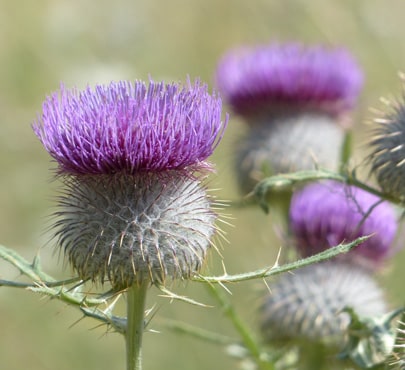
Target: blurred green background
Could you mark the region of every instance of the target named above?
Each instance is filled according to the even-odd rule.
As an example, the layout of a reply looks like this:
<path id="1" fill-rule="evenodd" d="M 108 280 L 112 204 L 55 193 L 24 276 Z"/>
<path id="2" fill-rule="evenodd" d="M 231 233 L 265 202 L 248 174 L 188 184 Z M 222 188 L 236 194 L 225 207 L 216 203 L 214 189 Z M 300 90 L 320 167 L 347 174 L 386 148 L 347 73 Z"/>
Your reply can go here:
<path id="1" fill-rule="evenodd" d="M 57 88 L 62 80 L 67 86 L 78 86 L 124 79 L 184 80 L 187 75 L 201 78 L 212 86 L 213 75 L 218 59 L 227 49 L 242 44 L 297 40 L 310 43 L 322 43 L 347 46 L 365 69 L 366 83 L 356 116 L 356 142 L 354 163 L 361 163 L 368 128 L 364 123 L 371 119 L 368 107 L 379 107 L 379 96 L 400 95 L 399 70 L 405 71 L 405 3 L 401 0 L 310 0 L 169 0 L 149 0 L 141 1 L 119 0 L 12 1 L 0 0 L 0 165 L 2 173 L 0 184 L 0 243 L 17 250 L 29 260 L 39 251 L 46 271 L 58 277 L 69 276 L 69 270 L 63 266 L 63 259 L 55 252 L 46 230 L 57 186 L 52 180 L 50 159 L 32 132 L 30 125 L 40 110 L 44 97 Z M 88 319 L 77 322 L 81 314 L 57 301 L 50 301 L 25 291 L 0 288 L 0 369 L 9 370 L 121 369 L 125 368 L 124 342 L 118 334 L 106 334 L 105 328 L 96 328 L 97 322 Z M 146 333 L 144 352 L 145 369 L 236 369 L 237 365 L 225 355 L 222 349 L 186 336 L 180 336 L 163 327 L 166 319 L 180 320 L 234 336 L 233 329 L 217 309 L 196 307 L 158 297 L 153 290 L 148 305 L 157 304 L 158 311 L 150 326 L 161 333 Z M 265 216 L 257 206 L 249 209 L 230 209 L 233 227 L 223 226 L 229 241 L 222 250 L 228 272 L 243 272 L 273 263 L 280 244 L 272 227 L 271 216 Z M 232 145 L 243 130 L 243 123 L 232 115 L 226 135 L 213 158 L 218 170 L 210 183 L 221 199 L 238 199 L 232 171 Z M 263 287 L 261 282 L 250 282 L 231 287 L 233 294 L 230 298 L 246 321 L 254 328 L 258 293 Z M 380 279 L 394 307 L 405 301 L 403 287 L 405 256 L 404 251 L 383 273 Z M 213 303 L 202 286 L 196 283 L 174 285 L 172 290 L 209 304 Z M 19 273 L 0 261 L 0 278 L 17 278 Z M 217 267 L 218 256 L 212 253 L 206 273 L 221 272 Z"/>

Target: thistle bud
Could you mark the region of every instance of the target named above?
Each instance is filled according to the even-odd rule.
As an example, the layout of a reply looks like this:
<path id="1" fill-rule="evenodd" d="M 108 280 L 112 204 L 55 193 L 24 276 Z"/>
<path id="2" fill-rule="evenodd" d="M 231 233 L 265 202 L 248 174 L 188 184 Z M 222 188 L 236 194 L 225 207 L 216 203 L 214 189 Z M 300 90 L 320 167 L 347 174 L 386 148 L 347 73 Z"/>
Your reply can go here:
<path id="1" fill-rule="evenodd" d="M 371 163 L 371 173 L 374 174 L 383 192 L 403 202 L 405 199 L 405 108 L 404 99 L 388 103 L 388 111 L 382 114 L 382 116 L 375 119 L 374 134 L 370 142 L 372 149 L 369 159 Z"/>
<path id="2" fill-rule="evenodd" d="M 265 339 L 282 341 L 301 340 L 322 343 L 333 346 L 340 346 L 344 343 L 346 334 L 345 332 L 350 322 L 349 314 L 342 311 L 346 307 L 350 307 L 360 316 L 373 316 L 383 314 L 386 310 L 386 306 L 381 289 L 377 285 L 369 274 L 361 269 L 342 263 L 327 262 L 310 265 L 297 270 L 290 274 L 284 274 L 273 284 L 260 309 L 260 316 L 261 330 Z"/>

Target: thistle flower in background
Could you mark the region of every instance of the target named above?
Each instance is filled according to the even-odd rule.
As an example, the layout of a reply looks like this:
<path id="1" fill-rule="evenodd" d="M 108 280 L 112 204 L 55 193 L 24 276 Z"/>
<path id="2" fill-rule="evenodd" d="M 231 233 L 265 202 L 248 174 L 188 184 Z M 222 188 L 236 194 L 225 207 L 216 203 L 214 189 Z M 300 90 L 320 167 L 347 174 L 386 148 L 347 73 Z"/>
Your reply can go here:
<path id="1" fill-rule="evenodd" d="M 190 82 L 184 87 L 177 84 L 130 82 L 124 81 L 88 88 L 83 91 L 69 90 L 63 87 L 45 100 L 42 114 L 33 125 L 34 131 L 46 149 L 58 164 L 57 173 L 64 183 L 65 189 L 59 200 L 55 229 L 59 245 L 81 278 L 102 282 L 108 279 L 115 288 L 122 288 L 148 280 L 152 282 L 164 282 L 166 278 L 187 278 L 199 271 L 211 244 L 210 240 L 216 229 L 215 222 L 217 215 L 212 209 L 213 201 L 204 185 L 205 174 L 213 167 L 206 161 L 222 137 L 227 120 L 221 120 L 222 103 L 218 96 L 209 94 L 206 85 Z"/>
<path id="2" fill-rule="evenodd" d="M 374 135 L 369 143 L 372 149 L 369 159 L 371 163 L 371 173 L 375 175 L 382 191 L 401 201 L 405 201 L 405 111 L 404 96 L 401 101 L 391 102 L 387 102 L 389 111 L 382 114 L 382 116 L 375 119 Z M 405 76 L 401 77 L 405 82 Z"/>
<path id="3" fill-rule="evenodd" d="M 395 210 L 391 204 L 361 189 L 338 182 L 329 181 L 310 184 L 295 192 L 291 201 L 289 217 L 290 222 L 289 226 L 294 245 L 302 257 L 310 256 L 343 242 L 350 242 L 361 236 L 370 235 L 370 238 L 348 253 L 337 257 L 367 266 L 372 269 L 377 267 L 394 252 L 393 244 L 398 226 Z"/>
<path id="4" fill-rule="evenodd" d="M 354 268 L 349 264 L 328 261 L 321 263 L 310 265 L 295 271 L 291 274 L 284 274 L 273 284 L 260 309 L 260 324 L 263 337 L 270 342 L 275 340 L 280 341 L 301 340 L 321 343 L 338 348 L 343 345 L 345 340 L 345 332 L 350 322 L 349 314 L 341 311 L 346 307 L 351 307 L 360 316 L 377 316 L 386 312 L 386 304 L 381 290 L 367 272 L 360 268 Z"/>
<path id="5" fill-rule="evenodd" d="M 396 329 L 396 339 L 393 352 L 390 359 L 388 361 L 390 367 L 394 370 L 403 370 L 405 367 L 405 322 L 399 320 L 398 326 Z M 405 318 L 405 310 L 402 315 L 402 318 Z"/>
<path id="6" fill-rule="evenodd" d="M 238 143 L 236 151 L 236 170 L 239 186 L 243 193 L 250 192 L 257 182 L 267 175 L 314 168 L 318 165 L 332 169 L 337 169 L 340 163 L 341 151 L 344 141 L 346 130 L 350 125 L 347 113 L 353 109 L 362 86 L 362 72 L 349 53 L 343 49 L 336 49 L 319 46 L 307 46 L 294 44 L 274 44 L 233 50 L 227 53 L 219 63 L 216 75 L 217 86 L 230 106 L 245 119 L 248 125 L 248 135 Z"/>

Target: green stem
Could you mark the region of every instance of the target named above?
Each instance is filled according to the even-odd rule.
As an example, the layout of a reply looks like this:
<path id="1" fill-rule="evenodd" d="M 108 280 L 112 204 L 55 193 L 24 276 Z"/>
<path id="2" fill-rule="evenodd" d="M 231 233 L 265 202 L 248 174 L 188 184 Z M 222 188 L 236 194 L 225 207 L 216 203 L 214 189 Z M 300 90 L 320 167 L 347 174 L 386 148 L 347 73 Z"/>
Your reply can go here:
<path id="1" fill-rule="evenodd" d="M 390 202 L 401 205 L 403 202 L 402 200 L 380 191 L 358 180 L 355 171 L 351 171 L 346 170 L 341 174 L 330 171 L 328 170 L 321 169 L 317 170 L 309 170 L 272 176 L 262 180 L 255 187 L 253 193 L 254 196 L 263 210 L 268 214 L 269 210 L 267 195 L 270 191 L 280 190 L 294 190 L 295 186 L 304 184 L 308 182 L 322 180 L 332 180 L 342 182 L 351 185 L 353 185 Z"/>
<path id="2" fill-rule="evenodd" d="M 198 339 L 214 344 L 221 345 L 225 345 L 223 346 L 234 344 L 238 342 L 235 339 L 213 332 L 197 327 L 179 321 L 169 320 L 164 321 L 164 326 L 172 330 L 177 333 L 182 334 L 186 334 Z"/>
<path id="3" fill-rule="evenodd" d="M 146 295 L 149 284 L 150 282 L 146 281 L 139 284 L 135 284 L 128 289 L 127 294 L 127 326 L 125 338 L 126 342 L 127 366 L 127 370 L 142 370 L 142 340 L 144 328 L 144 318 Z"/>
<path id="4" fill-rule="evenodd" d="M 267 267 L 251 272 L 230 275 L 226 273 L 221 276 L 207 276 L 197 275 L 191 278 L 194 281 L 219 284 L 222 283 L 231 283 L 261 278 L 265 278 L 303 267 L 311 264 L 320 262 L 331 258 L 342 253 L 346 253 L 369 238 L 371 236 L 363 236 L 347 244 L 343 244 L 330 248 L 315 255 L 310 256 L 303 259 L 279 266 L 278 263 L 272 266 Z"/>
<path id="5" fill-rule="evenodd" d="M 275 370 L 274 365 L 266 361 L 262 358 L 260 347 L 249 330 L 236 312 L 233 307 L 223 296 L 217 289 L 216 287 L 210 284 L 206 285 L 211 293 L 220 304 L 223 310 L 225 315 L 230 319 L 234 326 L 237 331 L 241 337 L 243 343 L 254 359 L 260 370 Z"/>

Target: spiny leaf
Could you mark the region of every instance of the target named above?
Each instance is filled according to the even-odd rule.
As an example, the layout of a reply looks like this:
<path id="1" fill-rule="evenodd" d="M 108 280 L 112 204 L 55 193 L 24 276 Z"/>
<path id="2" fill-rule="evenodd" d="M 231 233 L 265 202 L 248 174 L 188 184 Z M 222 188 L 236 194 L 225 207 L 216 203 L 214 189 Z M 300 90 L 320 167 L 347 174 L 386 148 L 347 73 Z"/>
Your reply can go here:
<path id="1" fill-rule="evenodd" d="M 377 317 L 361 317 L 356 314 L 353 309 L 348 307 L 344 311 L 350 315 L 351 320 L 348 329 L 349 340 L 345 348 L 340 355 L 341 358 L 349 358 L 358 365 L 361 369 L 369 369 L 384 363 L 394 347 L 395 337 L 395 331 L 392 325 L 392 320 L 401 313 L 403 309 L 396 310 L 384 315 Z"/>

